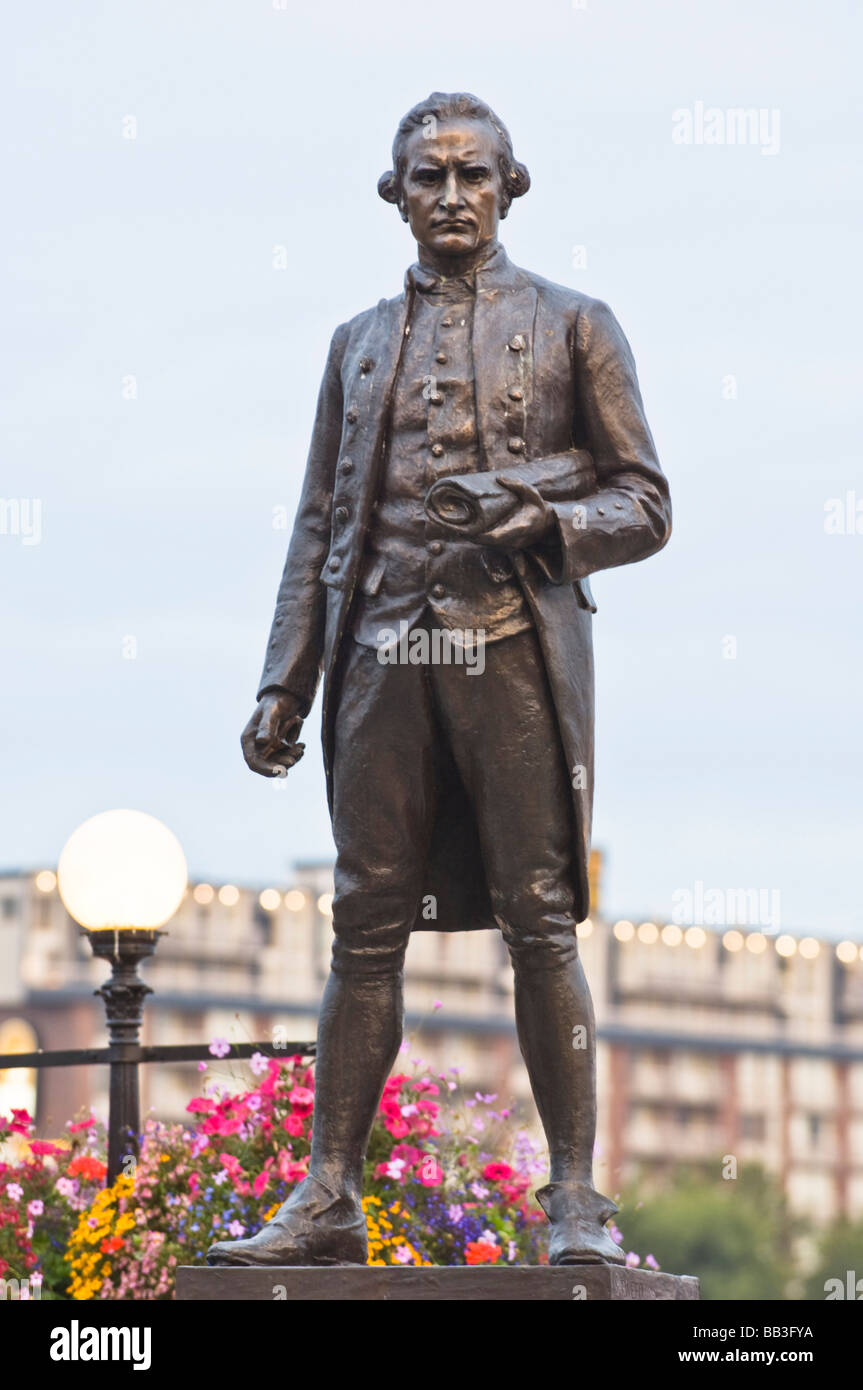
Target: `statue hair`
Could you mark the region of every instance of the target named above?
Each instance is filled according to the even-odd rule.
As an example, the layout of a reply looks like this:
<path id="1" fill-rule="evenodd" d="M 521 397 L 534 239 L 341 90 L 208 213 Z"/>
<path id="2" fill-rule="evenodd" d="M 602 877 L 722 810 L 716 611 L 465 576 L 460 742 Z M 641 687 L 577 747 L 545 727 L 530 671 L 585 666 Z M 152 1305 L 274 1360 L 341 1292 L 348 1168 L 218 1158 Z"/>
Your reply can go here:
<path id="1" fill-rule="evenodd" d="M 468 118 L 486 122 L 495 131 L 500 148 L 499 163 L 502 185 L 500 217 L 506 217 L 513 199 L 524 195 L 530 187 L 530 176 L 526 166 L 515 159 L 510 135 L 505 125 L 488 105 L 469 93 L 450 93 L 435 92 L 407 112 L 398 125 L 392 148 L 393 168 L 382 175 L 378 182 L 378 193 L 384 200 L 398 206 L 403 220 L 408 221 L 403 191 L 403 181 L 406 163 L 405 148 L 409 136 L 432 119 L 439 121 L 455 118 Z"/>

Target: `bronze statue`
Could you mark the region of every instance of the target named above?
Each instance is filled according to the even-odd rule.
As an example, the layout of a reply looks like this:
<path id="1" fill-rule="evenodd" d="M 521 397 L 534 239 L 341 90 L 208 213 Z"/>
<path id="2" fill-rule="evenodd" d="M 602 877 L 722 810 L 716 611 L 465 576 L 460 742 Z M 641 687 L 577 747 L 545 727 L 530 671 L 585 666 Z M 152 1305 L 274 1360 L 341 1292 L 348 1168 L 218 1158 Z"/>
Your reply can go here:
<path id="1" fill-rule="evenodd" d="M 499 927 L 513 961 L 518 1038 L 550 1149 L 550 1182 L 535 1195 L 551 1222 L 551 1264 L 623 1260 L 604 1224 L 618 1208 L 594 1189 L 595 1033 L 592 1004 L 577 950 L 576 924 L 587 916 L 593 766 L 592 572 L 642 559 L 663 547 L 670 533 L 669 492 L 649 431 L 628 343 L 607 305 L 513 266 L 498 239 L 498 222 L 531 183 L 498 116 L 472 95 L 434 93 L 403 117 L 378 192 L 399 209 L 419 247 L 401 293 L 339 326 L 333 337 L 320 393 L 305 480 L 279 593 L 255 711 L 241 739 L 247 764 L 262 776 L 284 775 L 302 753 L 297 737 L 324 671 L 323 745 L 336 855 L 333 959 L 319 1018 L 315 1121 L 309 1174 L 256 1237 L 213 1245 L 210 1264 L 365 1264 L 368 1246 L 361 1202 L 363 1160 L 376 1107 L 401 1042 L 403 958 L 411 930 Z"/>

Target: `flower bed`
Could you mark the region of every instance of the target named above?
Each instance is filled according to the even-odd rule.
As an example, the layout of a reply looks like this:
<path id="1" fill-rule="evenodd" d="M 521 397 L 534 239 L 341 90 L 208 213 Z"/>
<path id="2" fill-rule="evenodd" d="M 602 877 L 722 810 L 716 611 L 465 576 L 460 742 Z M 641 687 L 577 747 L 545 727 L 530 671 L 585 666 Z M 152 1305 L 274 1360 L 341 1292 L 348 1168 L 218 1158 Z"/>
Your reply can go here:
<path id="1" fill-rule="evenodd" d="M 0 1123 L 0 1144 L 16 1135 L 24 1151 L 13 1164 L 0 1164 L 0 1277 L 42 1281 L 42 1297 L 167 1299 L 173 1297 L 173 1275 L 177 1264 L 201 1262 L 212 1240 L 253 1235 L 276 1211 L 308 1169 L 314 1102 L 314 1075 L 299 1057 L 276 1061 L 257 1054 L 250 1063 L 254 1081 L 248 1089 L 228 1090 L 212 1081 L 188 1106 L 192 1127 L 146 1121 L 138 1158 L 110 1188 L 103 1188 L 105 1134 L 92 1118 L 67 1126 L 68 1137 L 56 1144 L 29 1139 L 33 1121 L 21 1110 Z M 373 1129 L 366 1166 L 364 1207 L 370 1235 L 370 1263 L 380 1265 L 534 1264 L 543 1262 L 547 1224 L 531 1193 L 544 1181 L 545 1161 L 507 1108 L 496 1109 L 496 1096 L 463 1093 L 455 1071 L 432 1076 L 417 1061 L 411 1073 L 397 1073 L 388 1080 Z"/>

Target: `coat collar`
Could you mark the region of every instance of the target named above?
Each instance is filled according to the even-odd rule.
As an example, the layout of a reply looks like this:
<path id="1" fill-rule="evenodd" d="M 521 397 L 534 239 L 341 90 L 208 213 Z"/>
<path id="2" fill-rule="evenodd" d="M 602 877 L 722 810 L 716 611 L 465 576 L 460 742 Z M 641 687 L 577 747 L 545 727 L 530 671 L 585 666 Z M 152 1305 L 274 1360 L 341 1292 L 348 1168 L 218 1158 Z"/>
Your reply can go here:
<path id="1" fill-rule="evenodd" d="M 527 282 L 524 273 L 511 263 L 502 244 L 498 243 L 483 263 L 469 276 L 448 278 L 426 268 L 415 262 L 405 273 L 405 291 L 409 293 L 414 289 L 430 292 L 441 286 L 463 285 L 468 292 L 482 292 L 491 290 L 519 288 Z"/>

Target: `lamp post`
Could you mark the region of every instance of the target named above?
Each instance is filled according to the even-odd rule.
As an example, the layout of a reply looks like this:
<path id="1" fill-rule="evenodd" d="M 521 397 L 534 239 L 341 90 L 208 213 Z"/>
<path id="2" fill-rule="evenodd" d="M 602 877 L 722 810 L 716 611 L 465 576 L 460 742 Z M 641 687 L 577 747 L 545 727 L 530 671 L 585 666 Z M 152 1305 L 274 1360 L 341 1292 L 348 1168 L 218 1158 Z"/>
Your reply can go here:
<path id="1" fill-rule="evenodd" d="M 144 998 L 153 991 L 137 977 L 140 962 L 154 953 L 162 927 L 174 914 L 186 890 L 187 873 L 184 855 L 176 837 L 156 818 L 133 810 L 113 810 L 92 817 L 74 832 L 61 853 L 57 873 L 59 894 L 68 912 L 83 928 L 95 956 L 111 964 L 111 976 L 95 993 L 105 1001 L 109 1038 L 109 1064 L 108 1185 L 123 1172 L 126 1160 L 137 1155 L 140 1120 L 138 1065 L 140 1057 L 140 1030 Z"/>

